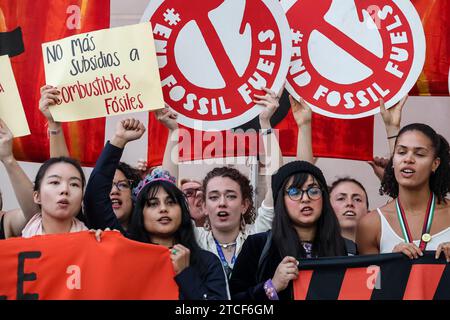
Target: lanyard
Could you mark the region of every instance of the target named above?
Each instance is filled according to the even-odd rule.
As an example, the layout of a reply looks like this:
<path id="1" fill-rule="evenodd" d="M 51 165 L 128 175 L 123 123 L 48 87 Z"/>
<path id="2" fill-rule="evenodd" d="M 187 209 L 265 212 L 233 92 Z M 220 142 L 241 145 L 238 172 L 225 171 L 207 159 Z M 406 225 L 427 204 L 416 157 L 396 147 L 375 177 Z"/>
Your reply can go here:
<path id="1" fill-rule="evenodd" d="M 218 254 L 223 266 L 227 273 L 228 278 L 230 275 L 231 277 L 231 271 L 234 265 L 236 258 L 235 251 L 236 253 L 236 247 L 231 260 L 230 265 L 227 261 L 220 245 L 216 239 L 214 239 L 217 249 Z"/>
<path id="2" fill-rule="evenodd" d="M 431 239 L 430 231 L 432 222 L 434 216 L 435 202 L 435 196 L 432 192 L 428 201 L 427 212 L 424 221 L 422 229 L 422 234 L 419 247 L 422 251 L 425 250 L 427 244 Z M 413 241 L 409 227 L 407 221 L 405 213 L 401 205 L 399 198 L 396 198 L 396 208 L 397 214 L 404 238 L 406 243 L 412 243 Z"/>

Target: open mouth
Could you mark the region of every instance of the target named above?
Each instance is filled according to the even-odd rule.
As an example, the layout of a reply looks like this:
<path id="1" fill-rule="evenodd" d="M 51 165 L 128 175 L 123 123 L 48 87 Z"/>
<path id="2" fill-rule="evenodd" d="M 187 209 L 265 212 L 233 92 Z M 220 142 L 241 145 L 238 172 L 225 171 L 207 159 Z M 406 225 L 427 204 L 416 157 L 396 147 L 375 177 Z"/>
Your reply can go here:
<path id="1" fill-rule="evenodd" d="M 168 217 L 162 217 L 157 220 L 157 221 L 163 224 L 166 224 L 171 222 L 173 220 Z"/>
<path id="2" fill-rule="evenodd" d="M 345 212 L 344 211 L 343 216 L 350 217 L 355 217 L 356 215 L 357 214 L 353 211 L 350 210 Z"/>
<path id="3" fill-rule="evenodd" d="M 414 175 L 415 171 L 415 170 L 408 168 L 403 168 L 405 169 L 401 169 L 401 171 L 399 172 L 401 172 L 403 177 L 410 177 Z"/>
<path id="4" fill-rule="evenodd" d="M 222 217 L 221 218 L 229 216 L 229 213 L 221 211 L 222 212 L 218 212 L 218 217 Z"/>
<path id="5" fill-rule="evenodd" d="M 301 212 L 304 213 L 309 214 L 313 212 L 313 209 L 310 207 L 305 207 L 301 209 Z"/>
<path id="6" fill-rule="evenodd" d="M 122 201 L 118 199 L 112 199 L 111 201 L 113 209 L 117 209 L 121 207 L 122 203 Z"/>

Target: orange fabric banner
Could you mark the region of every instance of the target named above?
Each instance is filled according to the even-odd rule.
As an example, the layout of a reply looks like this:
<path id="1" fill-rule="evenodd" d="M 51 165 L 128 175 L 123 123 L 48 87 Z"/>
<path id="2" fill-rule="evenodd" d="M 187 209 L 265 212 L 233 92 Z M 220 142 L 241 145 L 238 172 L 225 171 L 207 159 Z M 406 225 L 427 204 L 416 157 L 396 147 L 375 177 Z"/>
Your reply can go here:
<path id="1" fill-rule="evenodd" d="M 173 300 L 178 299 L 178 287 L 174 280 L 174 271 L 169 255 L 169 250 L 165 247 L 137 242 L 127 239 L 117 232 L 103 232 L 101 243 L 96 241 L 93 234 L 82 232 L 60 235 L 37 236 L 29 239 L 17 238 L 0 241 L 0 299 L 37 299 L 41 300 L 80 299 L 118 299 Z"/>

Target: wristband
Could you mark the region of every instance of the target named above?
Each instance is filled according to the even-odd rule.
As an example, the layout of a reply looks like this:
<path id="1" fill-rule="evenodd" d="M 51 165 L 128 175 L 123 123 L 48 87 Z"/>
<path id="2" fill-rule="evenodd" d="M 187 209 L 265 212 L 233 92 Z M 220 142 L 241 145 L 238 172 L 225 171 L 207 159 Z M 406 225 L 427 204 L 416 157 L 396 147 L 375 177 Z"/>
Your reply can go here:
<path id="1" fill-rule="evenodd" d="M 398 137 L 398 135 L 393 135 L 395 136 L 391 136 L 387 138 L 388 140 L 394 138 Z"/>
<path id="2" fill-rule="evenodd" d="M 51 135 L 57 135 L 61 132 L 61 128 L 55 130 L 51 129 L 48 129 L 48 133 L 49 137 Z"/>
<path id="3" fill-rule="evenodd" d="M 267 296 L 269 300 L 279 300 L 275 287 L 274 287 L 271 278 L 264 283 L 264 288 L 266 295 Z"/>
<path id="4" fill-rule="evenodd" d="M 272 128 L 268 128 L 270 129 L 266 129 L 262 131 L 262 135 L 268 135 L 272 133 L 273 132 Z"/>

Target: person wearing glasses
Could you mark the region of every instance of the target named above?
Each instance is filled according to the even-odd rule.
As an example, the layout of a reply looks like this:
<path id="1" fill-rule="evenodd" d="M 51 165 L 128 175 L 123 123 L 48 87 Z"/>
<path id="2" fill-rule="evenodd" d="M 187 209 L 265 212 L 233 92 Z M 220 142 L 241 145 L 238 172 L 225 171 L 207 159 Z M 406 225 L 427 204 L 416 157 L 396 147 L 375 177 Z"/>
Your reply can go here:
<path id="1" fill-rule="evenodd" d="M 263 300 L 293 299 L 292 280 L 297 278 L 299 261 L 310 258 L 340 256 L 346 256 L 347 252 L 345 240 L 341 235 L 339 224 L 330 202 L 330 197 L 325 179 L 320 169 L 311 163 L 304 161 L 293 161 L 280 168 L 277 173 L 272 176 L 272 180 L 275 215 L 271 231 L 257 234 L 248 237 L 237 260 L 229 283 L 232 299 Z"/>
<path id="2" fill-rule="evenodd" d="M 204 226 L 205 221 L 206 217 L 203 210 L 203 203 L 202 198 L 203 194 L 202 187 L 202 183 L 196 180 L 190 179 L 182 179 L 180 182 L 180 188 L 186 197 L 188 202 L 191 217 L 195 223 L 195 227 L 200 227 Z"/>
<path id="3" fill-rule="evenodd" d="M 136 170 L 124 163 L 120 162 L 123 151 L 128 142 L 139 139 L 145 133 L 145 127 L 136 119 L 130 118 L 117 123 L 115 133 L 111 140 L 107 142 L 90 176 L 86 189 L 84 200 L 84 210 L 86 214 L 88 226 L 95 229 L 105 229 L 107 228 L 119 230 L 122 234 L 126 235 L 131 217 L 134 207 L 134 203 L 132 197 L 132 188 L 139 183 L 140 178 Z"/>

